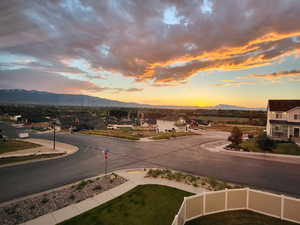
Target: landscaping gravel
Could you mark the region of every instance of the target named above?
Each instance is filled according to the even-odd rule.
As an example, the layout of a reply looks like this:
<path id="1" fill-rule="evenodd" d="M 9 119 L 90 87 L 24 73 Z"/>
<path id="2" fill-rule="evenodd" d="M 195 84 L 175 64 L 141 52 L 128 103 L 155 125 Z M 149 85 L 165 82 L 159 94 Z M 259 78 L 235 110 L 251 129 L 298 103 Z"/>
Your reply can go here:
<path id="1" fill-rule="evenodd" d="M 25 200 L 21 200 L 2 207 L 0 207 L 0 225 L 16 225 L 57 210 L 59 209 L 86 199 L 122 184 L 127 180 L 115 174 L 111 174 L 106 176 L 91 179 L 83 180 L 79 182 L 57 190 L 36 196 Z"/>

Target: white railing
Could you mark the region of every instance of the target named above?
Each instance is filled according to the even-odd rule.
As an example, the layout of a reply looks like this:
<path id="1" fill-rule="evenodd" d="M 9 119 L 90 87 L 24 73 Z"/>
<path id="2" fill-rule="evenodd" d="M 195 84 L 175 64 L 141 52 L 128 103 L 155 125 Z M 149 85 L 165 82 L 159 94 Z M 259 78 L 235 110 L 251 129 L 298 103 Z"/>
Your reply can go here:
<path id="1" fill-rule="evenodd" d="M 248 188 L 244 188 L 242 189 L 227 189 L 220 191 L 210 192 L 206 192 L 188 197 L 185 197 L 183 202 L 177 214 L 174 218 L 172 225 L 184 225 L 188 221 L 192 220 L 205 215 L 232 210 L 240 210 L 244 209 L 256 212 L 281 219 L 297 223 L 300 223 L 300 199 L 288 197 L 271 193 L 256 190 Z"/>

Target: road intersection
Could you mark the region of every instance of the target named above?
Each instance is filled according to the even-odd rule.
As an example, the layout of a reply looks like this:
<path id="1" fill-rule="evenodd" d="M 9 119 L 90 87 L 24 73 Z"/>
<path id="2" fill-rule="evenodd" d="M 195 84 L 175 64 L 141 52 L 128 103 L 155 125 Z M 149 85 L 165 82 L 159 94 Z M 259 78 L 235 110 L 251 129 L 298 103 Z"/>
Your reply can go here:
<path id="1" fill-rule="evenodd" d="M 75 153 L 66 157 L 33 163 L 0 168 L 1 189 L 0 196 L 0 202 L 6 201 L 54 188 L 86 178 L 97 175 L 104 172 L 104 160 L 102 151 L 106 149 L 111 149 L 108 164 L 108 171 L 113 171 L 118 169 L 131 168 L 160 167 L 173 169 L 195 174 L 215 177 L 227 181 L 253 186 L 262 189 L 285 193 L 295 196 L 300 196 L 300 165 L 256 159 L 244 158 L 232 155 L 210 152 L 199 146 L 214 141 L 224 140 L 228 137 L 225 133 L 208 132 L 199 136 L 191 136 L 159 141 L 147 142 L 132 141 L 110 137 L 61 133 L 57 135 L 57 140 L 61 142 L 77 146 L 80 150 Z M 37 138 L 51 139 L 51 134 L 32 135 Z"/>

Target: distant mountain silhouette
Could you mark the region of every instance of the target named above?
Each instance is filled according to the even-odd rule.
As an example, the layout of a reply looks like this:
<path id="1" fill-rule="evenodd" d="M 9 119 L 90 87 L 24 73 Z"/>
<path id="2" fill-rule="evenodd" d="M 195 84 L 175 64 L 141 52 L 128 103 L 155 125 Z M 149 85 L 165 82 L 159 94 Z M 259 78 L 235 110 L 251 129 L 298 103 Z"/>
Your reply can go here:
<path id="1" fill-rule="evenodd" d="M 5 90 L 7 89 L 0 89 L 0 103 L 19 104 L 36 104 L 41 105 L 76 106 L 96 106 L 119 107 L 136 107 L 141 106 L 140 104 L 117 101 L 107 99 L 103 98 L 95 97 L 84 95 L 62 94 L 53 93 L 40 91 L 31 90 L 11 89 Z"/>
<path id="2" fill-rule="evenodd" d="M 221 104 L 214 106 L 205 107 L 189 106 L 178 106 L 158 105 L 154 105 L 140 104 L 132 102 L 124 102 L 118 101 L 102 98 L 85 95 L 63 94 L 52 93 L 48 92 L 31 90 L 15 89 L 0 89 L 0 103 L 5 104 L 28 104 L 45 105 L 68 106 L 81 106 L 104 107 L 135 107 L 156 108 L 185 109 L 208 109 L 231 110 L 266 110 L 263 108 L 250 108 L 231 105 L 227 105 Z"/>
<path id="3" fill-rule="evenodd" d="M 209 109 L 213 109 L 228 110 L 259 110 L 264 111 L 267 109 L 265 108 L 252 108 L 237 106 L 233 105 L 219 104 L 218 105 L 209 107 L 205 107 L 203 108 Z"/>

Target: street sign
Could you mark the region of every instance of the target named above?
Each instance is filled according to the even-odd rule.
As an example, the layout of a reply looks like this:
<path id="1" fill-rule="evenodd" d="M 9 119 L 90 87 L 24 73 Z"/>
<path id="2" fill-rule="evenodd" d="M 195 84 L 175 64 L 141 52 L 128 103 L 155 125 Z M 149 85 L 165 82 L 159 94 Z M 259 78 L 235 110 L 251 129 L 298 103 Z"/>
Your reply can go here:
<path id="1" fill-rule="evenodd" d="M 108 150 L 110 149 L 106 149 L 102 151 L 103 155 L 104 155 L 105 165 L 105 176 L 107 173 L 107 167 L 108 153 L 112 151 Z"/>
<path id="2" fill-rule="evenodd" d="M 103 155 L 104 155 L 104 159 L 107 160 L 108 158 L 108 153 L 111 152 L 109 149 L 106 149 L 102 151 Z"/>

